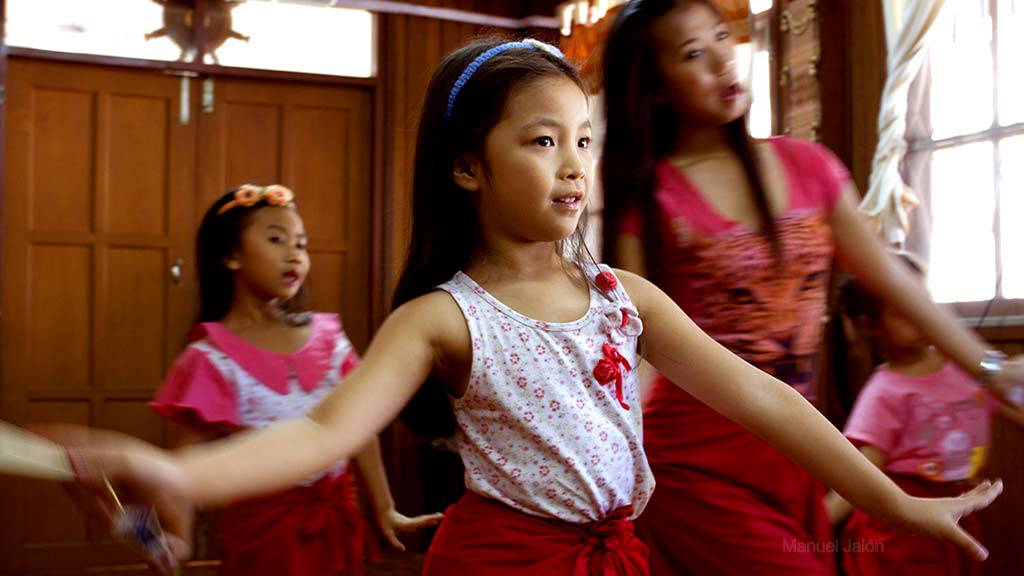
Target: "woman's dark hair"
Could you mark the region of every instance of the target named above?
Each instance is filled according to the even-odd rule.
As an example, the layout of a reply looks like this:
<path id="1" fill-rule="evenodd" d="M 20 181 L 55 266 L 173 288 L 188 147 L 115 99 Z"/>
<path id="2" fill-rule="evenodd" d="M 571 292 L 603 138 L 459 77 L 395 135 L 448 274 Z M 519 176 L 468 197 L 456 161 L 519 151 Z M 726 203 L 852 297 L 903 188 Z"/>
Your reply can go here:
<path id="1" fill-rule="evenodd" d="M 695 4 L 705 5 L 720 15 L 717 7 L 708 0 L 634 0 L 623 9 L 611 26 L 604 54 L 603 84 L 605 91 L 606 132 L 602 160 L 602 188 L 605 200 L 603 234 L 604 260 L 612 264 L 616 262 L 615 243 L 620 232 L 623 218 L 630 212 L 638 213 L 643 221 L 643 245 L 648 274 L 654 277 L 666 266 L 659 249 L 660 243 L 658 209 L 655 202 L 656 170 L 658 162 L 673 152 L 678 130 L 685 126 L 685 118 L 680 118 L 669 102 L 661 101 L 658 95 L 664 93 L 653 29 L 656 22 L 672 10 Z M 723 125 L 727 143 L 742 163 L 762 221 L 762 232 L 771 242 L 776 256 L 782 256 L 766 191 L 758 170 L 751 139 L 748 135 L 745 116 Z"/>
<path id="2" fill-rule="evenodd" d="M 453 86 L 465 69 L 481 54 L 510 40 L 498 36 L 475 40 L 451 53 L 438 66 L 428 86 L 420 116 L 415 156 L 412 189 L 412 232 L 407 257 L 393 297 L 393 308 L 431 291 L 468 265 L 479 247 L 480 234 L 476 208 L 470 192 L 458 186 L 451 177 L 457 159 L 468 153 L 482 154 L 485 137 L 503 116 L 506 103 L 514 91 L 544 79 L 558 77 L 570 79 L 586 94 L 586 88 L 575 67 L 557 55 L 545 50 L 531 47 L 515 48 L 500 53 L 485 61 L 459 91 L 446 124 L 446 111 Z M 451 435 L 454 431 L 454 416 L 441 385 L 431 379 L 423 385 L 402 413 L 401 419 L 416 435 L 433 438 Z M 581 218 L 580 225 L 560 249 L 570 260 L 583 261 L 589 255 L 584 244 L 585 219 Z"/>
<path id="3" fill-rule="evenodd" d="M 234 279 L 230 270 L 226 268 L 225 261 L 239 249 L 242 235 L 255 212 L 270 205 L 263 199 L 251 206 L 237 205 L 220 214 L 220 209 L 235 198 L 236 189 L 227 193 L 214 202 L 204 215 L 197 234 L 196 247 L 200 307 L 197 322 L 216 322 L 224 318 L 230 307 L 234 294 Z M 302 313 L 307 300 L 307 292 L 304 284 L 292 298 L 280 304 L 280 311 L 287 320 L 296 324 L 308 324 L 309 316 Z"/>

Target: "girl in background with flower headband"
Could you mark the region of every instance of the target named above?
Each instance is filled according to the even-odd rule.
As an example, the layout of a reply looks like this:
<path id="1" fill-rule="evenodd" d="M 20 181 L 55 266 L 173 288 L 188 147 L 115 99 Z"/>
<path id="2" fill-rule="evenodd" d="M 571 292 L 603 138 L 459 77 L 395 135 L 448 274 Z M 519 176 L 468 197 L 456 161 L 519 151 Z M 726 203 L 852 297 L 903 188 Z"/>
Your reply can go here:
<path id="1" fill-rule="evenodd" d="M 265 428 L 279 420 L 302 416 L 340 385 L 359 360 L 336 315 L 302 312 L 305 280 L 310 267 L 303 222 L 295 208 L 291 191 L 283 186 L 258 187 L 246 185 L 221 197 L 207 212 L 199 228 L 196 246 L 200 292 L 200 314 L 187 348 L 182 353 L 150 406 L 186 429 L 186 443 L 202 442 L 243 430 Z M 220 520 L 221 575 L 234 576 L 301 574 L 361 576 L 366 536 L 348 459 L 339 459 L 326 472 L 296 480 L 297 487 L 227 506 Z M 381 460 L 379 443 L 374 437 L 354 458 L 365 481 L 381 532 L 395 548 L 403 548 L 395 534 L 439 523 L 441 514 L 408 518 L 395 511 Z"/>
<path id="2" fill-rule="evenodd" d="M 607 129 L 603 165 L 605 255 L 609 261 L 653 280 L 706 332 L 731 351 L 784 382 L 812 402 L 815 398 L 816 363 L 834 254 L 873 291 L 900 310 L 965 370 L 1004 393 L 1024 379 L 1024 364 L 1007 362 L 1004 370 L 985 370 L 983 362 L 994 361 L 980 339 L 931 302 L 914 278 L 889 256 L 856 210 L 856 194 L 847 171 L 827 148 L 788 136 L 759 141 L 749 137 L 745 123 L 750 100 L 739 80 L 734 41 L 713 0 L 634 0 L 625 6 L 610 30 L 603 58 Z M 659 487 L 637 529 L 650 548 L 655 576 L 693 574 L 780 576 L 835 574 L 833 534 L 822 501 L 826 488 L 779 450 L 709 406 L 669 374 L 655 380 L 644 406 L 645 445 Z"/>
<path id="3" fill-rule="evenodd" d="M 97 487 L 104 475 L 157 509 L 170 535 L 187 535 L 193 506 L 210 507 L 284 487 L 354 451 L 388 423 L 420 390 L 406 414 L 421 432 L 452 433 L 466 469 L 467 496 L 449 508 L 427 555 L 426 576 L 647 576 L 647 548 L 633 536 L 632 519 L 643 510 L 655 486 L 641 443 L 641 419 L 635 366 L 641 349 L 654 366 L 699 398 L 764 437 L 859 506 L 906 529 L 949 539 L 980 556 L 985 552 L 956 525 L 958 517 L 992 502 L 1001 484 L 985 485 L 960 498 L 928 500 L 907 497 L 790 387 L 737 358 L 700 331 L 664 293 L 639 276 L 591 263 L 584 250 L 582 221 L 593 181 L 588 96 L 578 73 L 553 47 L 534 41 L 477 40 L 447 56 L 429 83 L 418 134 L 413 191 L 413 238 L 395 297 L 396 309 L 381 326 L 360 364 L 334 392 L 306 416 L 171 455 L 119 434 L 80 430 L 68 436 L 81 483 Z M 186 550 L 176 537 L 171 545 L 180 555 Z"/>

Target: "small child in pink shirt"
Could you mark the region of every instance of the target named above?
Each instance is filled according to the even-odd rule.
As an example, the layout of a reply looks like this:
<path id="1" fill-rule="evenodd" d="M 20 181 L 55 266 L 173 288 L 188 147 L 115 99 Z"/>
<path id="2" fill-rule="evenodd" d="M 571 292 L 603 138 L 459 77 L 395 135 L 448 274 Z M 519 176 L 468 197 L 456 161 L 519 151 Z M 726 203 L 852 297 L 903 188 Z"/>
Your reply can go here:
<path id="1" fill-rule="evenodd" d="M 938 351 L 905 319 L 867 294 L 854 282 L 845 288 L 844 297 L 850 313 L 867 335 L 877 338 L 887 362 L 878 367 L 859 395 L 843 433 L 910 495 L 934 497 L 955 495 L 980 481 L 989 450 L 991 421 L 995 413 L 1003 414 L 1014 423 L 1024 426 L 1024 414 L 1006 405 Z M 825 500 L 830 519 L 837 524 L 853 513 L 841 532 L 842 562 L 849 576 L 896 574 L 916 576 L 981 575 L 982 564 L 943 542 L 894 532 L 885 524 L 857 511 L 832 491 Z M 976 515 L 962 519 L 961 524 L 978 538 L 981 526 Z M 923 274 L 922 266 L 907 254 L 899 255 L 917 274 Z"/>
<path id="2" fill-rule="evenodd" d="M 960 482 L 974 480 L 983 469 L 989 445 L 991 418 L 1002 406 L 997 398 L 977 385 L 971 376 L 932 350 L 927 350 L 916 368 L 908 370 L 883 366 L 876 370 L 859 397 L 845 429 L 845 435 L 856 444 L 874 446 L 886 454 L 884 469 L 887 473 L 916 476 L 934 482 Z"/>

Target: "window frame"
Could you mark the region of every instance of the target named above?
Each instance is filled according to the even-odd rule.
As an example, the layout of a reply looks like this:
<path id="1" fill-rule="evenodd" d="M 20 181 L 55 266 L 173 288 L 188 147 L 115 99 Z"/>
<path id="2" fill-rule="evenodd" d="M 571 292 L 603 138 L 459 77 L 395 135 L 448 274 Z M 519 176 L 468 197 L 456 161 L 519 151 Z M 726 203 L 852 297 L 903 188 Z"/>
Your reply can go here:
<path id="1" fill-rule="evenodd" d="M 996 327 L 1024 325 L 1024 298 L 1005 298 L 1002 294 L 1003 260 L 1001 201 L 1003 183 L 1001 171 L 1000 143 L 1005 139 L 1016 136 L 1024 136 L 1024 121 L 1004 126 L 999 122 L 999 0 L 988 0 L 988 10 L 991 15 L 992 39 L 990 44 L 993 72 L 993 100 L 992 121 L 988 128 L 976 132 L 935 139 L 931 137 L 930 107 L 927 103 L 932 87 L 929 59 L 926 61 L 914 82 L 920 85 L 916 88 L 923 96 L 924 105 L 918 108 L 917 116 L 925 128 L 918 137 L 907 137 L 908 152 L 927 154 L 925 161 L 927 166 L 917 187 L 930 193 L 930 168 L 933 152 L 952 149 L 975 143 L 988 142 L 993 144 L 994 210 L 992 215 L 995 243 L 994 250 L 996 277 L 995 295 L 991 300 L 947 302 L 965 321 L 979 327 Z"/>

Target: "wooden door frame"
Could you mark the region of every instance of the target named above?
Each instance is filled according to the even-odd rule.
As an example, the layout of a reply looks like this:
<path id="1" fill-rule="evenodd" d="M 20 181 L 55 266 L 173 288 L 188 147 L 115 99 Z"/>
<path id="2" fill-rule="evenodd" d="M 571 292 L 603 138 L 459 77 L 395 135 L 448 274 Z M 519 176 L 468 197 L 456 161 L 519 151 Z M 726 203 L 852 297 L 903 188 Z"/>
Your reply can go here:
<path id="1" fill-rule="evenodd" d="M 6 129 L 7 109 L 6 105 L 7 87 L 7 48 L 5 35 L 6 17 L 6 0 L 0 0 L 0 211 L 4 210 L 6 205 L 5 185 L 6 179 Z M 5 300 L 2 288 L 3 284 L 4 264 L 2 256 L 5 239 L 4 230 L 0 226 L 0 317 L 3 313 Z M 5 413 L 5 401 L 7 393 L 0 382 L 0 414 Z M 0 374 L 4 368 L 0 365 Z M 0 341 L 0 347 L 4 343 Z"/>
<path id="2" fill-rule="evenodd" d="M 374 108 L 371 131 L 373 135 L 371 162 L 373 171 L 371 185 L 371 211 L 370 306 L 369 325 L 372 335 L 384 320 L 390 310 L 390 296 L 393 289 L 388 265 L 392 260 L 391 230 L 385 219 L 386 208 L 393 205 L 395 194 L 390 176 L 394 156 L 386 153 L 394 147 L 391 138 L 392 115 L 386 113 L 390 106 L 390 84 L 388 80 L 390 68 L 388 45 L 390 21 L 385 15 L 378 13 L 375 17 L 375 72 L 372 98 Z"/>

